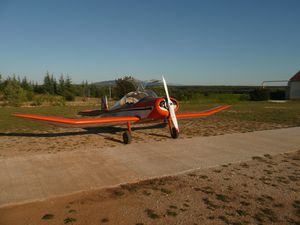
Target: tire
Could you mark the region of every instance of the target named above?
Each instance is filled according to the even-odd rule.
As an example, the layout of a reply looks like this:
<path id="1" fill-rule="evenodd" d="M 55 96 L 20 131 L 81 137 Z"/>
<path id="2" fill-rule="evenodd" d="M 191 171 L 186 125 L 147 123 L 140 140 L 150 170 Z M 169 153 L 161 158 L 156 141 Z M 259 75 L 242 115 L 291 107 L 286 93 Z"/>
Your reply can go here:
<path id="1" fill-rule="evenodd" d="M 126 130 L 123 134 L 123 140 L 124 144 L 130 144 L 132 140 L 132 138 L 131 134 L 127 131 Z"/>
<path id="2" fill-rule="evenodd" d="M 174 127 L 171 129 L 171 136 L 173 139 L 177 139 L 179 137 L 179 133 L 177 129 Z"/>

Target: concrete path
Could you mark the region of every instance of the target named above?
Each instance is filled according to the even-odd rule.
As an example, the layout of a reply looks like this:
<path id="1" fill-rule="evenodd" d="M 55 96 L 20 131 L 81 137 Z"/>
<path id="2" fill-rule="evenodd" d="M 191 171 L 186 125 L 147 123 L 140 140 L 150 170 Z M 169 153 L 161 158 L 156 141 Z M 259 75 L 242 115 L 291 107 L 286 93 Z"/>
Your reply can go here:
<path id="1" fill-rule="evenodd" d="M 249 160 L 253 156 L 267 154 L 276 154 L 291 151 L 300 150 L 300 127 L 266 131 L 262 131 L 240 134 L 231 134 L 219 136 L 207 137 L 199 137 L 188 139 L 171 140 L 159 142 L 133 144 L 116 148 L 82 150 L 71 152 L 66 152 L 55 154 L 44 154 L 21 157 L 8 158 L 0 160 L 0 206 L 45 199 L 50 197 L 69 194 L 84 190 L 101 188 L 166 175 L 172 175 L 193 169 L 210 167 L 231 162 Z"/>

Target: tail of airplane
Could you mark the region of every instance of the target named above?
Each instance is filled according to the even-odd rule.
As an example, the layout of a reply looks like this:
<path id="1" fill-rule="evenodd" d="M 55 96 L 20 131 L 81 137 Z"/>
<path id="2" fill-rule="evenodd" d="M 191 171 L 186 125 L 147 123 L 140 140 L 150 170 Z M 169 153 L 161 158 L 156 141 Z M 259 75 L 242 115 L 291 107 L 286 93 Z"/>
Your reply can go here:
<path id="1" fill-rule="evenodd" d="M 108 107 L 107 96 L 103 96 L 101 99 L 101 111 L 108 111 Z"/>

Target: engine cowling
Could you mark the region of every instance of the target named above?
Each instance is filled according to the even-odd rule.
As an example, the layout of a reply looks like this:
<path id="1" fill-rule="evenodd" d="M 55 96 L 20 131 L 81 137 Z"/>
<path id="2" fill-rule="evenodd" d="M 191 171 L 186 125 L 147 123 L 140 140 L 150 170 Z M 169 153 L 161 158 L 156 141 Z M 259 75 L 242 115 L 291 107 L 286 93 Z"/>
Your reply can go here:
<path id="1" fill-rule="evenodd" d="M 166 99 L 164 98 L 160 98 L 155 101 L 155 107 L 151 115 L 152 118 L 156 118 L 157 119 L 162 118 L 162 119 L 166 118 L 169 114 L 169 112 L 167 106 Z M 179 109 L 179 103 L 176 99 L 172 98 L 170 98 L 172 102 L 175 107 L 175 111 L 176 113 Z"/>

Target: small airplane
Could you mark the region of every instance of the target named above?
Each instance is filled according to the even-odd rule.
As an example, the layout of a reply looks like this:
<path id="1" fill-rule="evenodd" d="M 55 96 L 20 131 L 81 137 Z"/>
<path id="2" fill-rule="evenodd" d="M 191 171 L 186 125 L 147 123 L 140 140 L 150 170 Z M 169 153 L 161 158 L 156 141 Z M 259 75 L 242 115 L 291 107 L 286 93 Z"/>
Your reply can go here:
<path id="1" fill-rule="evenodd" d="M 132 140 L 132 134 L 131 123 L 142 123 L 154 121 L 160 121 L 167 122 L 170 130 L 171 137 L 175 139 L 179 137 L 179 127 L 177 119 L 197 117 L 207 117 L 226 109 L 230 107 L 229 105 L 221 106 L 204 111 L 193 113 L 177 113 L 179 107 L 179 103 L 175 98 L 170 98 L 167 85 L 163 76 L 162 78 L 163 84 L 166 96 L 164 97 L 159 97 L 151 90 L 134 91 L 127 94 L 117 102 L 109 110 L 106 97 L 102 97 L 101 110 L 88 110 L 80 111 L 78 114 L 82 116 L 87 116 L 90 118 L 85 118 L 73 119 L 53 117 L 35 115 L 21 114 L 14 114 L 15 117 L 37 120 L 73 125 L 82 126 L 94 125 L 99 126 L 108 124 L 112 125 L 123 124 L 127 124 L 127 129 L 123 134 L 123 142 L 128 145 Z"/>

